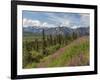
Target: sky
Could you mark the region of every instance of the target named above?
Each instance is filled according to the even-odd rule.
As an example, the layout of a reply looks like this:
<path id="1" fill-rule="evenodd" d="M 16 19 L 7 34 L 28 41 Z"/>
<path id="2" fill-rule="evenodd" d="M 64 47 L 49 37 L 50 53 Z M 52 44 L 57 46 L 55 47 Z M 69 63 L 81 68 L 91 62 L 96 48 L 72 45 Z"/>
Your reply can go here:
<path id="1" fill-rule="evenodd" d="M 22 20 L 23 18 L 23 27 L 35 26 L 36 27 L 58 27 L 56 26 L 64 27 L 62 26 L 67 27 L 73 28 L 84 27 L 89 27 L 90 25 L 90 15 L 87 13 L 71 13 L 65 12 L 67 13 L 63 12 L 41 12 L 37 11 L 39 12 L 35 11 L 23 11 L 22 15 L 23 14 Z"/>

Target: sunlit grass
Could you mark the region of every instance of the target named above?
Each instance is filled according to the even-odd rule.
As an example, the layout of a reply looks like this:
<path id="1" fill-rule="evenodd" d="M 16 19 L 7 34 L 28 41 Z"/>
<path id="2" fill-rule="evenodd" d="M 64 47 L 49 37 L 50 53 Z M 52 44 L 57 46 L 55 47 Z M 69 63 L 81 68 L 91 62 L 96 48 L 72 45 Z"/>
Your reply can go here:
<path id="1" fill-rule="evenodd" d="M 66 47 L 66 49 L 62 54 L 62 55 L 58 57 L 58 58 L 53 61 L 51 61 L 53 62 L 48 65 L 48 67 L 63 66 L 67 65 L 65 66 L 67 66 L 69 62 L 72 58 L 76 57 L 81 54 L 82 54 L 83 57 L 84 55 L 84 60 L 81 61 L 80 64 L 77 65 L 86 65 L 89 61 L 89 40 L 87 40 L 85 41 L 82 42 L 82 41 L 78 43 L 73 43 Z"/>

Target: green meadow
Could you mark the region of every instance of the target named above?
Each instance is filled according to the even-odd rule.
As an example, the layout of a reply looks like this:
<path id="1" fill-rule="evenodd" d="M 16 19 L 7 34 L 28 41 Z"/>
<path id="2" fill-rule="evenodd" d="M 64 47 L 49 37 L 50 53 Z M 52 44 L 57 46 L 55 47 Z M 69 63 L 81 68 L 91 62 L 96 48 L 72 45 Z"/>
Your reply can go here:
<path id="1" fill-rule="evenodd" d="M 78 37 L 74 35 L 75 36 L 67 37 L 58 36 L 56 37 L 52 36 L 51 38 L 51 36 L 43 38 L 44 37 L 38 36 L 24 36 L 23 41 L 23 68 L 33 68 L 50 67 L 56 67 L 73 66 L 82 66 L 89 65 L 89 38 L 88 36 Z"/>

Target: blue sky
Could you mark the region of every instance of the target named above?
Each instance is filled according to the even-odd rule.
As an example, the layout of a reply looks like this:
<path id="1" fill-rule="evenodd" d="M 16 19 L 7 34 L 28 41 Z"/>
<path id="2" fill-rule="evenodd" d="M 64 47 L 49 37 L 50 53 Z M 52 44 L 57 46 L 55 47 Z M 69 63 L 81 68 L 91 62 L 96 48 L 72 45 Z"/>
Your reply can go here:
<path id="1" fill-rule="evenodd" d="M 88 27 L 90 24 L 90 18 L 89 14 L 83 13 L 85 14 L 81 13 L 69 13 L 65 12 L 67 13 L 61 12 L 42 12 L 28 11 L 23 11 L 23 27 L 33 26 L 42 27 L 53 27 L 62 26 L 60 27 L 64 26 L 73 28 L 82 27 Z"/>

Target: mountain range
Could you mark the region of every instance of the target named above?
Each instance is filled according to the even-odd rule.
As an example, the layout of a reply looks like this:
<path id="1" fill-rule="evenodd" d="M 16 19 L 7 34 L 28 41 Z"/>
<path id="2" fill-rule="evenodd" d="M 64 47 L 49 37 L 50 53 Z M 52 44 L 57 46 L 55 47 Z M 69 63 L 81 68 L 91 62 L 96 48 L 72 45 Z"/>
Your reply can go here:
<path id="1" fill-rule="evenodd" d="M 61 34 L 66 35 L 70 35 L 74 33 L 72 32 L 77 33 L 79 34 L 79 36 L 89 35 L 89 27 L 81 27 L 73 29 L 74 28 L 64 27 L 50 27 L 52 28 L 44 27 L 37 27 L 33 26 L 35 27 L 30 26 L 28 27 L 23 27 L 23 35 L 25 35 L 25 36 L 30 34 L 37 35 L 41 35 L 43 30 L 44 30 L 45 34 L 46 35 L 50 35 L 50 34 L 54 35 Z"/>

